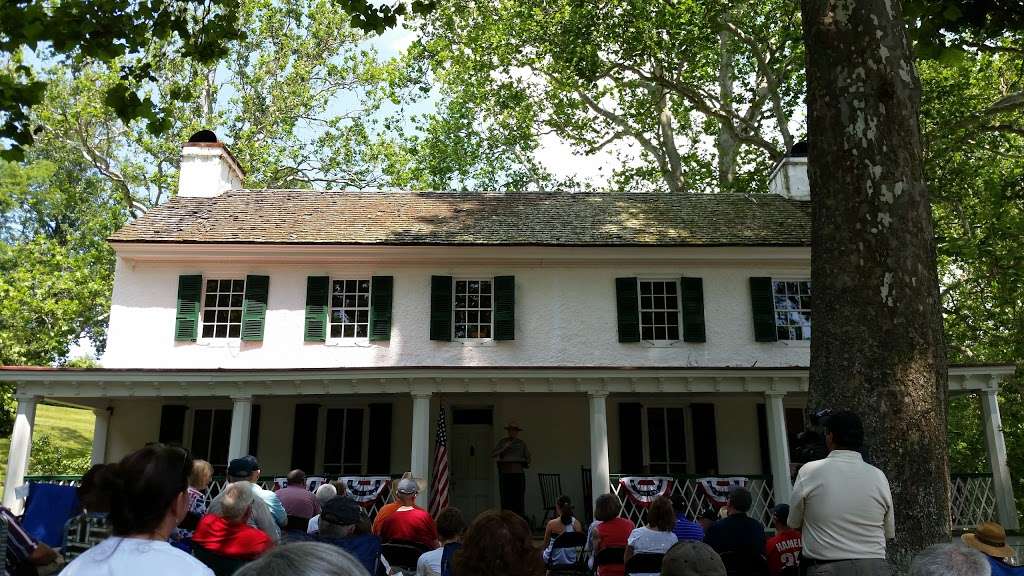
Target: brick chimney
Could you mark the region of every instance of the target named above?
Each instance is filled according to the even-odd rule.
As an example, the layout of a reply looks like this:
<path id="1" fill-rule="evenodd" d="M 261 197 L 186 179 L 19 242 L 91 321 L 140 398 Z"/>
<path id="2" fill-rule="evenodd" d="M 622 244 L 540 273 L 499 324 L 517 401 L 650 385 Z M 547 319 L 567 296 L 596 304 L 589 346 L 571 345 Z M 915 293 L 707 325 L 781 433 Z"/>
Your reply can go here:
<path id="1" fill-rule="evenodd" d="M 201 130 L 191 136 L 182 147 L 179 175 L 178 195 L 184 197 L 215 197 L 228 190 L 241 188 L 244 178 L 244 173 L 237 161 L 225 145 L 218 141 L 215 134 L 208 130 Z"/>
<path id="2" fill-rule="evenodd" d="M 770 176 L 769 181 L 770 191 L 785 197 L 796 200 L 809 201 L 811 194 L 807 168 L 808 164 L 807 151 L 807 142 L 799 142 L 794 145 L 789 153 L 779 161 Z"/>

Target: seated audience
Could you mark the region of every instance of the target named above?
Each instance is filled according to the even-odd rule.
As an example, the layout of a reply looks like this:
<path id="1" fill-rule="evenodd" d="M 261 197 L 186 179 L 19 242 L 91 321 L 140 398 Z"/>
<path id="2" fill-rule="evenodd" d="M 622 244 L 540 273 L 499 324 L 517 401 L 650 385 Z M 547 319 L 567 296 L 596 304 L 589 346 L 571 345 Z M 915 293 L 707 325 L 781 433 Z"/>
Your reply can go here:
<path id="1" fill-rule="evenodd" d="M 261 557 L 238 570 L 234 576 L 371 576 L 357 560 L 340 548 L 319 542 L 300 542 L 277 547 Z"/>
<path id="2" fill-rule="evenodd" d="M 200 519 L 205 515 L 207 510 L 206 499 L 206 492 L 212 479 L 213 473 L 212 465 L 207 461 L 199 459 L 193 461 L 193 467 L 189 479 L 188 495 L 189 499 L 189 510 L 185 518 L 179 525 L 172 537 L 172 544 L 187 552 L 191 552 L 191 542 L 192 534 Z"/>
<path id="3" fill-rule="evenodd" d="M 573 565 L 577 560 L 575 548 L 567 548 L 553 549 L 554 542 L 562 533 L 582 532 L 582 524 L 574 517 L 570 498 L 562 494 L 556 501 L 556 511 L 558 516 L 548 522 L 545 528 L 542 557 L 548 565 L 559 566 Z"/>
<path id="4" fill-rule="evenodd" d="M 467 530 L 462 549 L 454 555 L 454 573 L 458 576 L 477 576 L 490 575 L 513 576 L 544 576 L 546 572 L 543 562 L 533 545 L 530 529 L 525 520 L 515 513 L 507 510 L 502 511 L 492 510 L 480 514 Z"/>
<path id="5" fill-rule="evenodd" d="M 306 474 L 301 470 L 291 470 L 287 476 L 287 486 L 277 491 L 276 494 L 285 510 L 287 516 L 292 516 L 309 519 L 320 513 L 320 505 L 314 494 L 306 488 Z"/>
<path id="6" fill-rule="evenodd" d="M 727 507 L 728 515 L 711 526 L 706 533 L 704 542 L 712 547 L 721 556 L 729 574 L 741 574 L 745 576 L 767 574 L 767 565 L 763 556 L 766 542 L 762 523 L 746 515 L 752 505 L 752 495 L 746 488 L 736 487 L 730 493 Z"/>
<path id="7" fill-rule="evenodd" d="M 255 458 L 251 456 L 233 460 L 229 463 L 227 479 L 229 483 L 243 481 L 248 482 L 257 498 L 253 502 L 249 524 L 261 530 L 275 542 L 281 541 L 281 527 L 285 524 L 286 516 L 278 498 L 271 492 L 263 489 L 256 484 L 261 471 Z M 219 514 L 223 491 L 211 501 L 208 509 L 208 513 Z M 271 508 L 270 501 L 275 502 L 280 509 L 280 520 L 277 519 L 277 515 Z M 264 498 L 268 492 L 270 497 Z"/>
<path id="8" fill-rule="evenodd" d="M 985 556 L 980 552 L 966 546 L 960 542 L 943 543 L 932 545 L 921 552 L 913 559 L 908 576 L 988 576 L 998 574 L 992 570 Z"/>
<path id="9" fill-rule="evenodd" d="M 398 496 L 402 490 L 414 490 L 414 492 L 409 492 L 415 495 L 420 491 L 415 480 L 407 475 L 399 481 L 398 489 L 396 493 L 395 501 L 384 505 L 379 509 L 373 523 L 372 530 L 374 534 L 379 534 L 384 521 L 400 507 L 403 505 Z M 413 501 L 412 506 L 419 508 Z"/>
<path id="10" fill-rule="evenodd" d="M 438 539 L 436 525 L 434 521 L 428 513 L 415 505 L 415 499 L 418 492 L 418 487 L 414 479 L 401 479 L 397 492 L 397 498 L 399 505 L 381 524 L 379 535 L 382 541 L 386 543 L 394 542 L 416 544 L 427 550 L 431 550 L 438 547 Z"/>
<path id="11" fill-rule="evenodd" d="M 315 497 L 318 501 L 318 504 L 321 510 L 324 504 L 339 495 L 333 482 L 323 484 L 316 489 Z M 320 513 L 311 517 L 307 527 L 307 533 L 311 535 L 316 534 L 318 530 Z"/>
<path id="12" fill-rule="evenodd" d="M 206 515 L 200 520 L 192 537 L 194 545 L 214 554 L 230 558 L 249 560 L 256 558 L 272 547 L 274 543 L 264 532 L 248 525 L 255 496 L 248 482 L 241 481 L 230 484 L 224 491 L 219 513 Z"/>
<path id="13" fill-rule="evenodd" d="M 703 541 L 704 537 L 704 529 L 696 522 L 689 519 L 685 516 L 686 508 L 686 503 L 684 497 L 679 494 L 674 494 L 671 499 L 676 521 L 673 531 L 679 541 Z"/>
<path id="14" fill-rule="evenodd" d="M 106 464 L 95 464 L 81 478 L 77 491 L 78 498 L 83 510 L 81 514 L 69 520 L 65 527 L 64 537 L 60 553 L 68 563 L 85 551 L 110 536 L 112 527 L 109 516 L 110 506 L 109 497 L 100 487 L 106 482 L 102 477 L 110 472 L 110 467 Z"/>
<path id="15" fill-rule="evenodd" d="M 382 543 L 378 537 L 366 531 L 365 525 L 361 523 L 362 517 L 360 507 L 353 500 L 340 496 L 336 496 L 323 506 L 320 516 L 319 529 L 315 539 L 339 547 L 357 558 L 370 574 L 375 574 Z"/>
<path id="16" fill-rule="evenodd" d="M 336 490 L 337 495 L 351 499 L 354 501 L 354 499 L 350 493 L 349 493 L 347 485 L 344 482 L 337 480 L 329 482 Z"/>
<path id="17" fill-rule="evenodd" d="M 665 554 L 662 565 L 661 576 L 726 576 L 726 569 L 720 557 L 710 546 L 698 541 L 680 541 Z"/>
<path id="18" fill-rule="evenodd" d="M 707 508 L 697 517 L 697 522 L 706 535 L 707 530 L 719 519 L 715 510 L 711 508 Z"/>
<path id="19" fill-rule="evenodd" d="M 624 559 L 627 564 L 632 556 L 639 554 L 665 554 L 678 540 L 673 531 L 676 520 L 671 501 L 663 496 L 658 496 L 650 505 L 647 511 L 647 526 L 634 529 L 628 537 Z M 649 573 L 635 573 L 635 576 L 659 576 L 654 572 Z"/>
<path id="20" fill-rule="evenodd" d="M 442 511 L 436 519 L 438 534 L 441 542 L 441 547 L 423 554 L 418 558 L 416 576 L 452 576 L 452 560 L 455 553 L 461 548 L 462 539 L 467 527 L 465 520 L 460 510 L 456 508 L 450 507 Z"/>
<path id="21" fill-rule="evenodd" d="M 168 543 L 169 536 L 188 511 L 188 480 L 192 470 L 192 460 L 185 450 L 159 445 L 150 445 L 127 456 L 118 463 L 111 465 L 110 474 L 105 475 L 99 489 L 104 491 L 110 503 L 110 515 L 114 535 L 84 552 L 68 565 L 61 574 L 65 576 L 133 576 L 140 573 L 140 567 L 144 567 L 146 576 L 178 576 L 185 575 L 212 576 L 213 572 L 196 559 Z"/>
<path id="22" fill-rule="evenodd" d="M 774 576 L 781 576 L 796 575 L 799 567 L 802 544 L 801 533 L 787 525 L 789 510 L 789 504 L 779 504 L 772 510 L 772 519 L 775 535 L 766 542 L 765 555 L 768 565 L 769 575 Z"/>
<path id="23" fill-rule="evenodd" d="M 635 527 L 634 523 L 630 520 L 620 516 L 622 508 L 621 503 L 615 495 L 605 493 L 597 498 L 594 510 L 595 521 L 590 546 L 593 558 L 604 549 L 613 548 L 619 548 L 626 550 L 628 539 Z M 624 572 L 624 563 L 596 565 L 597 576 L 622 576 Z"/>
<path id="24" fill-rule="evenodd" d="M 1017 575 L 1024 575 L 1024 567 L 1014 567 L 1006 562 L 1015 555 L 1015 551 L 1007 543 L 1006 533 L 1003 527 L 995 522 L 984 522 L 978 525 L 974 533 L 966 533 L 961 536 L 962 540 L 966 545 L 979 551 L 984 554 L 989 563 L 992 576 Z"/>

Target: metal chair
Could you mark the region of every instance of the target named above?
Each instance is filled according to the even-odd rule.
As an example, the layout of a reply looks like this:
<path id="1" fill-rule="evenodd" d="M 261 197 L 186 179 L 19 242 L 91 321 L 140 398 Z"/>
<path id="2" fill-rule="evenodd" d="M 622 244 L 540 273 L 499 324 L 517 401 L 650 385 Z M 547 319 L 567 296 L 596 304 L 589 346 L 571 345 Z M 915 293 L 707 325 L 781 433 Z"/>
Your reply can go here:
<path id="1" fill-rule="evenodd" d="M 594 566 L 596 567 L 608 565 L 623 565 L 625 549 L 624 547 L 608 547 L 606 548 L 602 548 L 594 557 Z"/>
<path id="2" fill-rule="evenodd" d="M 562 532 L 553 542 L 551 548 L 551 553 L 547 562 L 547 566 L 548 574 L 558 573 L 559 574 L 582 575 L 587 575 L 591 572 L 587 567 L 585 549 L 587 541 L 586 533 L 581 532 Z M 551 557 L 555 556 L 555 550 L 565 550 L 570 549 L 575 552 L 575 562 L 568 564 L 557 564 L 552 562 Z"/>
<path id="3" fill-rule="evenodd" d="M 554 516 L 556 508 L 555 504 L 557 499 L 562 493 L 560 474 L 550 474 L 538 473 L 542 503 L 544 514 L 541 522 L 545 522 Z"/>
<path id="4" fill-rule="evenodd" d="M 655 553 L 642 553 L 633 555 L 625 564 L 625 575 L 628 576 L 632 574 L 647 573 L 661 573 L 662 560 L 665 554 Z"/>
<path id="5" fill-rule="evenodd" d="M 585 466 L 581 466 L 581 478 L 584 509 L 586 524 L 588 527 L 593 521 L 593 489 L 591 468 Z"/>
<path id="6" fill-rule="evenodd" d="M 393 570 L 397 569 L 404 573 L 415 574 L 419 557 L 426 551 L 425 547 L 414 543 L 406 542 L 389 542 L 381 545 L 381 554 L 386 560 Z"/>

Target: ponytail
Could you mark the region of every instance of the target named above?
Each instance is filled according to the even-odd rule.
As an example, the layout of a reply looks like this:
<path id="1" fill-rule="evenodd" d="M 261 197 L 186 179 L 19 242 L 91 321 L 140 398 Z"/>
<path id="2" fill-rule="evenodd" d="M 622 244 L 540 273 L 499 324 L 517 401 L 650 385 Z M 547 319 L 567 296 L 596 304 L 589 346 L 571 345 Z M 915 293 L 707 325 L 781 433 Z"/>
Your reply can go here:
<path id="1" fill-rule="evenodd" d="M 573 520 L 573 513 L 571 499 L 566 495 L 561 495 L 556 501 L 556 505 L 561 512 L 560 521 L 567 526 L 572 524 Z"/>

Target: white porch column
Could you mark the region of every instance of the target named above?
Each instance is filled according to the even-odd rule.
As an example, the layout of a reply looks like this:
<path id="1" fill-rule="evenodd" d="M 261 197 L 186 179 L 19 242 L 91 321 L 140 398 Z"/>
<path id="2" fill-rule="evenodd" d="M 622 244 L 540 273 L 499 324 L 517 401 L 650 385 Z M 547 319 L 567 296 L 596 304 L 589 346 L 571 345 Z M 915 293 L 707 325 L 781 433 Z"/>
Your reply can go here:
<path id="1" fill-rule="evenodd" d="M 233 404 L 228 456 L 229 460 L 246 456 L 248 451 L 251 415 L 251 408 L 252 400 L 251 396 L 232 396 Z"/>
<path id="2" fill-rule="evenodd" d="M 790 478 L 790 459 L 783 404 L 784 393 L 780 392 L 770 391 L 766 393 L 767 426 L 774 501 L 778 503 L 789 503 L 792 495 L 792 486 Z"/>
<path id="3" fill-rule="evenodd" d="M 981 391 L 979 395 L 981 400 L 984 423 L 986 441 L 992 474 L 999 523 L 1008 530 L 1019 530 L 1019 524 L 1008 464 L 1000 412 L 997 398 L 998 388 Z"/>
<path id="4" fill-rule="evenodd" d="M 588 392 L 590 403 L 590 439 L 591 461 L 592 496 L 595 502 L 599 496 L 608 492 L 610 484 L 610 475 L 606 404 L 608 393 L 603 391 Z"/>
<path id="5" fill-rule="evenodd" d="M 16 514 L 21 514 L 23 502 L 17 498 L 15 490 L 23 484 L 29 461 L 31 451 L 32 435 L 37 402 L 39 398 L 34 396 L 17 396 L 18 403 L 9 452 L 7 473 L 5 480 L 3 496 L 3 505 L 11 510 Z"/>
<path id="6" fill-rule="evenodd" d="M 414 478 L 422 478 L 427 484 L 424 489 L 417 497 L 417 504 L 425 509 L 428 505 L 429 488 L 430 436 L 430 403 L 431 393 L 418 393 L 412 393 L 413 402 L 412 437 L 411 447 L 410 470 Z"/>
<path id="7" fill-rule="evenodd" d="M 110 418 L 110 408 L 95 408 L 93 410 L 95 417 L 93 441 L 92 447 L 91 460 L 91 465 L 101 464 L 106 462 L 107 442 Z"/>

